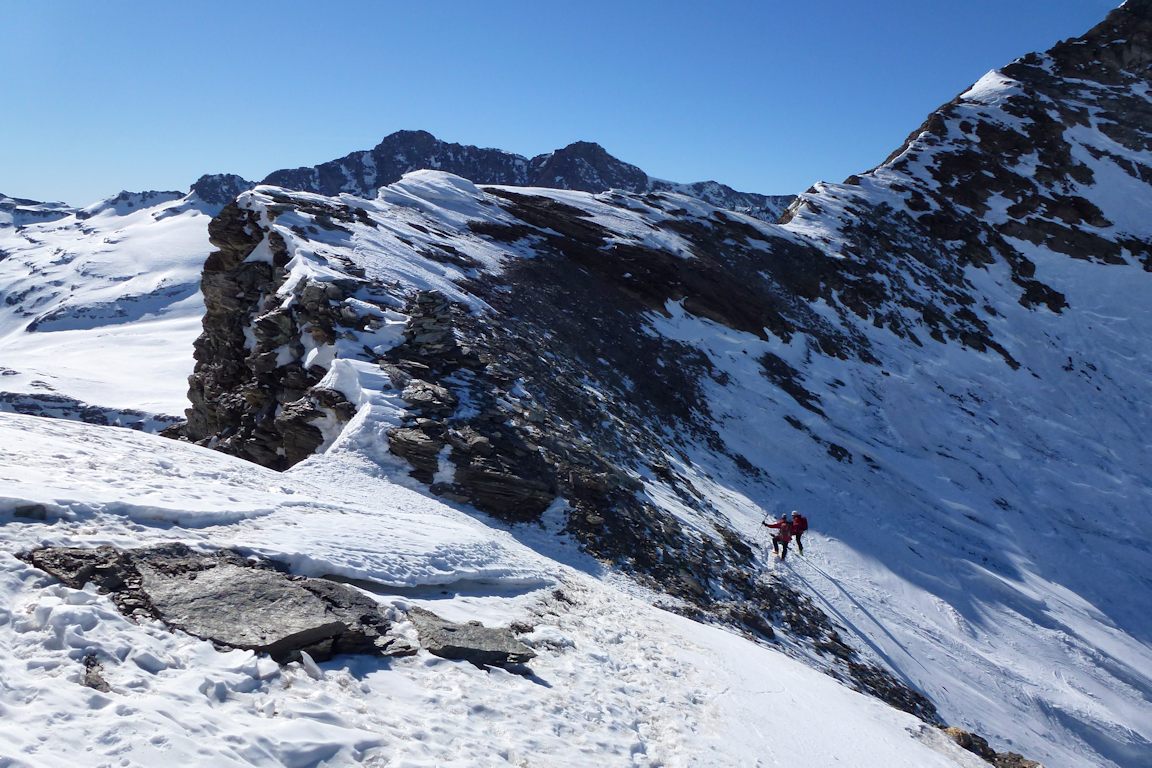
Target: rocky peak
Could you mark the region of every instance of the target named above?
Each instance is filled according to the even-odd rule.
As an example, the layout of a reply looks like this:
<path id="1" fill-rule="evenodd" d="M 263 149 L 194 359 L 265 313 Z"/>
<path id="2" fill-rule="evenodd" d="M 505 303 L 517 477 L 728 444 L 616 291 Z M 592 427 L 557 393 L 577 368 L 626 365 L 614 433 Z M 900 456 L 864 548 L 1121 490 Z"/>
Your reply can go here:
<path id="1" fill-rule="evenodd" d="M 374 148 L 373 152 L 399 152 L 407 150 L 413 150 L 430 153 L 435 152 L 449 145 L 439 139 L 429 132 L 424 130 L 409 130 L 403 129 L 395 132 L 383 138 L 379 144 Z"/>
<path id="2" fill-rule="evenodd" d="M 989 331 L 999 316 L 978 300 L 973 277 L 983 271 L 1006 270 L 1010 297 L 1022 307 L 1059 313 L 1070 305 L 1060 269 L 1039 266 L 1054 257 L 1152 270 L 1152 220 L 1130 214 L 1121 200 L 1147 196 L 1152 170 L 1146 154 L 1152 146 L 1152 98 L 1143 51 L 1150 26 L 1150 3 L 1128 3 L 1083 37 L 1064 41 L 1045 54 L 1032 54 L 987 75 L 962 94 L 935 111 L 885 163 L 840 185 L 822 185 L 803 194 L 787 215 L 789 229 L 820 238 L 840 257 L 857 262 L 879 282 L 902 281 L 910 274 L 940 280 L 935 300 L 915 309 L 920 318 L 912 325 L 899 318 L 872 318 L 913 339 L 942 312 L 958 320 L 959 334 L 944 336 L 971 347 L 994 349 L 1012 366 L 1019 364 L 1010 350 L 1000 346 Z"/>
<path id="3" fill-rule="evenodd" d="M 405 173 L 422 169 L 443 170 L 480 183 L 522 185 L 527 181 L 527 158 L 498 150 L 444 142 L 425 131 L 402 130 L 386 136 L 373 150 L 355 152 L 338 159 L 312 167 L 276 171 L 266 177 L 264 184 L 328 195 L 347 193 L 362 197 L 374 197 L 378 188 L 398 181 Z"/>
<path id="4" fill-rule="evenodd" d="M 530 185 L 535 186 L 597 192 L 613 189 L 634 192 L 644 192 L 650 188 L 650 180 L 647 174 L 638 167 L 624 162 L 611 155 L 600 145 L 592 142 L 578 141 L 556 151 L 535 157 L 530 164 L 531 170 Z"/>
<path id="5" fill-rule="evenodd" d="M 327 195 L 348 194 L 372 199 L 379 188 L 399 181 L 404 174 L 423 169 L 444 171 L 479 184 L 544 187 L 599 192 L 616 189 L 638 193 L 659 189 L 694 196 L 701 196 L 710 203 L 774 221 L 791 200 L 792 196 L 770 196 L 740 192 L 714 182 L 683 184 L 652 179 L 638 167 L 617 159 L 596 143 L 581 141 L 531 159 L 502 150 L 445 142 L 423 130 L 402 130 L 388 135 L 371 150 L 354 152 L 341 158 L 312 167 L 280 170 L 268 175 L 263 184 Z"/>
<path id="6" fill-rule="evenodd" d="M 222 207 L 246 190 L 253 188 L 256 184 L 237 175 L 226 173 L 222 174 L 205 174 L 192 184 L 190 191 L 209 205 Z"/>
<path id="7" fill-rule="evenodd" d="M 1149 68 L 1152 64 L 1152 0 L 1128 0 L 1122 6 L 1114 10 L 1098 25 L 1081 37 L 1061 42 L 1052 48 L 1049 54 L 1063 76 L 1087 75 L 1095 79 L 1108 80 L 1114 76 L 1147 77 Z"/>

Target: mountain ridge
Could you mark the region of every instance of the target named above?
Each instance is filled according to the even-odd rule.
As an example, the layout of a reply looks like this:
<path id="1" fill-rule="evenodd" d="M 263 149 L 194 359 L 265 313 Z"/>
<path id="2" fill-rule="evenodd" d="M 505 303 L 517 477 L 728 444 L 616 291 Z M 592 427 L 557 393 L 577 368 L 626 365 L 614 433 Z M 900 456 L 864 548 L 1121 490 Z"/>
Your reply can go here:
<path id="1" fill-rule="evenodd" d="M 681 184 L 653 178 L 636 166 L 619 160 L 595 142 L 578 141 L 559 149 L 530 158 L 501 150 L 441 141 L 426 130 L 401 130 L 388 135 L 374 149 L 354 152 L 343 157 L 314 166 L 274 171 L 260 183 L 328 195 L 345 193 L 372 198 L 379 187 L 398 181 L 406 173 L 420 169 L 442 170 L 480 184 L 531 186 L 599 192 L 615 189 L 632 192 L 669 191 L 698 196 L 719 207 L 728 207 L 769 220 L 777 218 L 793 197 L 740 192 L 714 181 Z"/>
<path id="2" fill-rule="evenodd" d="M 834 626 L 806 609 L 789 614 L 781 604 L 806 605 L 793 583 L 765 585 L 745 578 L 757 569 L 754 511 L 785 503 L 820 510 L 850 549 L 886 553 L 887 576 L 855 583 L 859 590 L 909 589 L 956 612 L 937 618 L 895 605 L 885 608 L 922 632 L 912 643 L 971 660 L 967 671 L 930 671 L 897 640 L 854 633 L 848 667 L 874 642 L 894 679 L 853 678 L 862 689 L 922 692 L 944 715 L 1051 760 L 1042 734 L 1056 716 L 1081 755 L 1128 765 L 1150 744 L 1139 724 L 1100 703 L 1117 687 L 1152 696 L 1137 660 L 1149 657 L 1146 600 L 1113 594 L 1111 583 L 1131 583 L 1149 557 L 1148 484 L 1141 471 L 1147 448 L 1131 427 L 1151 428 L 1138 405 L 1149 362 L 1136 346 L 1150 320 L 1137 298 L 1147 281 L 1152 222 L 1146 149 L 1152 129 L 1147 67 L 1137 45 L 1095 69 L 1077 58 L 1084 44 L 1071 41 L 991 73 L 933 114 L 889 161 L 840 185 L 822 184 L 800 196 L 779 228 L 667 192 L 599 193 L 471 184 L 442 172 L 410 173 L 367 204 L 347 196 L 317 197 L 265 186 L 245 195 L 214 236 L 230 266 L 212 273 L 228 297 L 245 285 L 253 338 L 232 329 L 233 352 L 200 355 L 192 400 L 199 428 L 223 417 L 224 431 L 194 431 L 189 437 L 280 461 L 326 446 L 346 413 L 373 424 L 381 448 L 428 491 L 513 521 L 539 520 L 560 502 L 562 526 L 590 552 L 682 600 L 681 610 L 763 636 L 766 625 L 794 652 L 834 671 L 819 651 Z M 1007 639 L 1007 628 L 979 620 L 985 609 L 1039 637 L 1030 651 L 989 657 L 950 634 Z M 1143 36 L 1148 5 L 1133 3 L 1091 34 Z M 1099 614 L 1112 626 L 1106 665 L 1084 665 L 1076 659 L 1099 652 L 1078 628 Z M 1067 571 L 1083 536 L 1098 550 L 1091 573 Z M 1050 664 L 1076 677 L 1075 693 L 1042 687 Z M 1011 675 L 1023 686 L 980 706 L 981 689 Z M 885 510 L 937 534 L 933 540 L 911 539 Z M 837 616 L 858 615 L 852 600 L 821 592 Z M 250 372 L 223 388 L 215 366 Z M 1082 510 L 1103 507 L 1119 537 Z M 1044 690 L 1041 704 L 1018 706 L 1024 690 Z M 809 578 L 834 591 L 838 580 L 824 572 Z M 1105 296 L 1115 297 L 1125 314 L 1110 317 Z M 1081 438 L 1087 408 L 1097 435 Z"/>
<path id="3" fill-rule="evenodd" d="M 1152 487 L 1147 476 L 1151 321 L 1152 155 L 1151 1 L 1131 0 L 1087 34 L 993 71 L 937 110 L 884 163 L 841 184 L 818 184 L 799 197 L 779 226 L 670 189 L 579 190 L 476 183 L 442 169 L 409 172 L 383 187 L 372 151 L 310 172 L 348 190 L 326 194 L 205 176 L 188 197 L 124 195 L 52 221 L 0 227 L 5 327 L 4 383 L 47 412 L 81 410 L 53 399 L 68 337 L 87 345 L 82 386 L 114 378 L 109 332 L 150 326 L 150 340 L 176 338 L 163 323 L 201 317 L 185 425 L 167 432 L 281 471 L 287 484 L 348 462 L 381 486 L 401 488 L 438 519 L 451 512 L 551 555 L 560 542 L 575 544 L 587 572 L 627 572 L 654 605 L 769 646 L 933 724 L 952 722 L 1051 765 L 1142 768 L 1152 745 L 1145 709 L 1152 696 Z M 364 541 L 337 555 L 307 549 L 330 518 L 293 518 L 285 553 L 297 564 L 361 578 L 387 558 Z M 593 187 L 631 176 L 596 145 L 585 143 L 538 164 Z M 772 559 L 761 522 L 788 509 L 804 510 L 813 523 L 804 558 Z M 399 493 L 363 516 L 385 539 Z M 193 512 L 154 511 L 144 498 L 132 515 L 197 519 Z M 43 341 L 46 354 L 13 353 L 16 338 Z M 539 160 L 490 157 L 517 174 Z M 254 522 L 245 533 L 265 542 L 276 533 Z M 277 487 L 272 475 L 252 467 L 262 486 Z M 141 357 L 177 354 L 157 343 Z M 121 409 L 102 418 L 144 419 Z M 453 557 L 436 550 L 431 570 Z M 462 147 L 451 162 L 477 160 Z M 106 514 L 102 499 L 82 514 Z"/>

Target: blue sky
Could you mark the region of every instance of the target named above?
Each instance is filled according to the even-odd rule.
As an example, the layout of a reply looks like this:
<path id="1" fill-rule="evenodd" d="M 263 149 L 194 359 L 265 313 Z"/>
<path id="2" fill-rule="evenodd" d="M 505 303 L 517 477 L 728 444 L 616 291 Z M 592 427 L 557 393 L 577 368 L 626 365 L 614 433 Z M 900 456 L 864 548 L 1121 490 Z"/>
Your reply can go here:
<path id="1" fill-rule="evenodd" d="M 1097 23 L 1120 0 L 822 0 L 811 2 L 764 0 L 582 0 L 359 1 L 241 0 L 172 3 L 136 0 L 0 0 L 0 193 L 84 204 L 124 189 L 185 189 L 203 172 L 234 172 L 257 180 L 276 168 L 314 164 L 374 145 L 392 130 L 422 128 L 442 138 L 533 155 L 579 140 L 591 140 L 656 176 L 682 182 L 714 178 L 746 191 L 796 193 L 818 180 L 838 181 L 883 160 L 926 115 L 986 72 L 1032 50 L 1042 50 Z"/>

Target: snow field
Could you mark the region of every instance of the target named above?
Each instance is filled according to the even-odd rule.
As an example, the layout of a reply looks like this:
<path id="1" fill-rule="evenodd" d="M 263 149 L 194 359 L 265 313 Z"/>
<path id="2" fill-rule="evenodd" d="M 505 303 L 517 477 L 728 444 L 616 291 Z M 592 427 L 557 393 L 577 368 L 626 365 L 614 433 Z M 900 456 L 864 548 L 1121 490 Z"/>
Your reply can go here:
<path id="1" fill-rule="evenodd" d="M 10 766 L 150 766 L 165 764 L 240 766 L 653 766 L 752 765 L 971 766 L 970 755 L 926 732 L 916 720 L 856 693 L 778 653 L 717 629 L 676 617 L 524 547 L 506 533 L 341 460 L 318 457 L 282 476 L 210 451 L 130 431 L 0 413 L 3 444 L 19 441 L 21 452 L 0 454 L 5 523 L 0 531 L 0 759 Z M 235 544 L 284 557 L 302 572 L 339 574 L 362 582 L 395 618 L 416 603 L 454 620 L 478 619 L 491 625 L 521 622 L 533 627 L 523 638 L 540 654 L 525 670 L 481 669 L 427 655 L 389 660 L 352 657 L 280 667 L 247 651 L 226 651 L 153 622 L 137 625 L 120 616 L 105 596 L 56 584 L 12 555 L 33 545 L 144 545 L 172 539 L 200 546 Z M 140 516 L 133 505 L 108 506 L 107 498 L 136 486 L 155 496 L 147 505 L 165 518 Z M 102 693 L 80 685 L 85 656 L 98 659 L 112 692 Z M 13 509 L 34 502 L 49 507 L 45 521 L 10 517 Z M 53 478 L 49 469 L 74 456 L 66 476 Z M 172 525 L 181 517 L 194 521 L 194 529 Z M 235 503 L 246 513 L 222 514 Z"/>

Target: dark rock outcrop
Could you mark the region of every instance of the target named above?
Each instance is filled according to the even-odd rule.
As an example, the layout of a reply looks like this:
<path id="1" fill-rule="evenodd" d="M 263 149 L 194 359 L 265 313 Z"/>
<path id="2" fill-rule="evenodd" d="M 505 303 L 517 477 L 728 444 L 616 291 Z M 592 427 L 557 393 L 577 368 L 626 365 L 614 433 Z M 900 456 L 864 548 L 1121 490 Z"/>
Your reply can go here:
<path id="1" fill-rule="evenodd" d="M 956 727 L 948 727 L 943 729 L 946 735 L 963 748 L 977 755 L 997 768 L 1043 768 L 1040 763 L 1030 760 L 1015 752 L 1007 752 L 1001 753 L 991 748 L 986 739 L 978 735 Z"/>
<path id="2" fill-rule="evenodd" d="M 110 692 L 111 688 L 104 676 L 103 666 L 97 657 L 93 654 L 89 654 L 84 657 L 84 671 L 81 680 L 81 684 L 96 691 L 104 693 Z"/>
<path id="3" fill-rule="evenodd" d="M 536 157 L 529 164 L 531 174 L 527 186 L 548 187 L 593 192 L 600 192 L 612 189 L 636 192 L 648 191 L 650 178 L 640 168 L 616 159 L 597 143 L 580 141 L 550 153 Z"/>
<path id="4" fill-rule="evenodd" d="M 178 436 L 275 468 L 287 468 L 313 453 L 325 440 L 315 423 L 329 414 L 338 421 L 347 421 L 355 410 L 338 391 L 317 386 L 326 371 L 306 364 L 305 338 L 335 338 L 338 327 L 360 322 L 344 313 L 339 303 L 360 286 L 358 279 L 324 283 L 302 281 L 296 284 L 289 300 L 297 309 L 289 314 L 278 306 L 286 300 L 276 294 L 285 280 L 288 255 L 281 237 L 268 236 L 269 260 L 247 259 L 266 237 L 253 213 L 231 203 L 210 223 L 209 235 L 216 250 L 207 259 L 200 284 L 205 302 L 204 331 L 195 344 L 196 369 L 189 381 L 190 410 Z"/>
<path id="5" fill-rule="evenodd" d="M 254 187 L 256 183 L 245 179 L 237 175 L 224 173 L 226 174 L 207 174 L 202 176 L 191 185 L 190 191 L 207 204 L 221 208 L 233 200 L 241 193 Z"/>
<path id="6" fill-rule="evenodd" d="M 405 640 L 389 635 L 390 624 L 381 614 L 375 602 L 351 587 L 330 581 L 290 576 L 270 562 L 248 559 L 228 550 L 201 554 L 180 543 L 135 550 L 120 550 L 106 546 L 92 549 L 72 548 L 41 548 L 22 556 L 30 563 L 76 589 L 90 582 L 110 595 L 121 611 L 133 618 L 158 618 L 170 627 L 224 646 L 265 653 L 282 662 L 297 659 L 302 651 L 319 661 L 345 652 L 401 656 L 415 651 Z"/>
<path id="7" fill-rule="evenodd" d="M 138 410 L 111 408 L 91 405 L 64 395 L 48 393 L 26 393 L 0 392 L 0 412 L 8 412 L 78 421 L 91 424 L 118 426 L 149 432 L 159 432 L 176 425 L 179 417 L 160 414 L 149 414 Z"/>
<path id="8" fill-rule="evenodd" d="M 510 629 L 485 627 L 477 622 L 461 624 L 448 621 L 425 609 L 413 608 L 407 615 L 416 627 L 423 647 L 433 654 L 444 658 L 467 661 L 480 666 L 504 666 L 525 663 L 535 657 L 536 653 L 518 640 Z"/>

